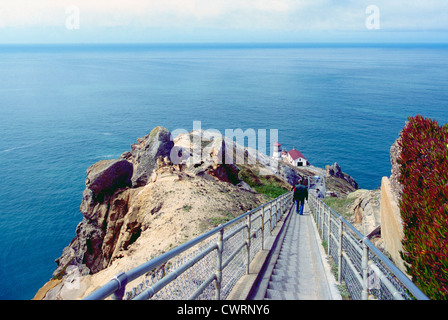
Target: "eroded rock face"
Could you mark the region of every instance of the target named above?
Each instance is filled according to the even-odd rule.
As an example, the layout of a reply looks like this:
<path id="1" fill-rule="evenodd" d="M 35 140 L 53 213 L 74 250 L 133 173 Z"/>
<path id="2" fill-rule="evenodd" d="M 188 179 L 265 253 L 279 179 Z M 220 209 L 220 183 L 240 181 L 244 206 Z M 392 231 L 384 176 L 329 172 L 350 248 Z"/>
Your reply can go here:
<path id="1" fill-rule="evenodd" d="M 289 166 L 279 163 L 279 175 L 285 178 L 286 181 L 292 186 L 296 185 L 298 182 L 300 177 L 301 179 L 303 176 L 299 174 Z"/>
<path id="2" fill-rule="evenodd" d="M 354 189 L 358 189 L 359 187 L 357 182 L 349 175 L 343 172 L 337 162 L 335 162 L 334 165 L 330 166 L 326 166 L 326 176 L 329 177 L 334 177 L 346 180 Z"/>
<path id="3" fill-rule="evenodd" d="M 238 166 L 219 163 L 222 143 L 218 142 L 207 151 L 208 155 L 199 162 L 183 168 L 182 165 L 173 165 L 169 158 L 170 152 L 174 145 L 169 131 L 162 127 L 156 127 L 145 137 L 138 139 L 138 143 L 131 145 L 131 151 L 123 153 L 119 159 L 99 161 L 88 168 L 86 172 L 86 184 L 80 209 L 84 219 L 77 225 L 76 236 L 68 247 L 64 249 L 61 256 L 56 260 L 57 268 L 52 275 L 58 279 L 66 275 L 66 270 L 76 266 L 85 273 L 86 268 L 92 275 L 106 268 L 134 242 L 138 239 L 142 231 L 142 219 L 139 215 L 139 206 L 132 206 L 133 200 L 144 187 L 167 174 L 172 175 L 174 171 L 179 172 L 178 177 L 182 177 L 181 171 L 185 170 L 187 175 L 201 177 L 206 175 L 209 179 L 228 182 L 235 185 L 239 183 Z"/>
<path id="4" fill-rule="evenodd" d="M 131 151 L 123 154 L 121 158 L 130 161 L 134 166 L 134 172 L 132 178 L 131 177 L 133 187 L 137 187 L 146 185 L 150 179 L 152 173 L 154 169 L 157 169 L 157 158 L 162 157 L 169 157 L 174 144 L 172 140 L 171 133 L 166 129 L 160 126 L 155 128 L 145 137 L 137 139 L 138 143 L 131 145 Z"/>
<path id="5" fill-rule="evenodd" d="M 85 273 L 86 268 L 93 274 L 102 270 L 108 266 L 114 258 L 114 254 L 127 247 L 131 243 L 137 239 L 141 232 L 138 222 L 125 217 L 128 212 L 130 200 L 139 187 L 146 185 L 151 175 L 158 165 L 156 158 L 168 155 L 173 145 L 170 132 L 162 127 L 157 127 L 146 136 L 138 140 L 137 144 L 132 145 L 131 151 L 123 154 L 119 159 L 98 161 L 87 169 L 86 188 L 83 193 L 83 197 L 80 209 L 84 219 L 77 225 L 76 236 L 68 246 L 63 251 L 61 257 L 56 259 L 57 267 L 52 276 L 56 278 L 62 278 L 69 267 L 76 266 Z"/>
<path id="6" fill-rule="evenodd" d="M 128 210 L 128 205 L 131 195 L 137 190 L 133 189 L 118 189 L 111 195 L 105 195 L 100 203 L 92 191 L 87 188 L 84 192 L 83 200 L 80 209 L 84 219 L 78 225 L 76 231 L 76 236 L 72 241 L 69 246 L 64 249 L 61 257 L 56 260 L 58 266 L 53 276 L 57 278 L 61 277 L 64 273 L 66 268 L 71 265 L 76 265 L 80 267 L 87 267 L 91 273 L 95 273 L 107 267 L 113 258 L 113 254 L 117 248 L 118 236 L 121 232 L 123 227 L 128 230 L 128 226 L 124 224 L 124 218 Z M 138 230 L 131 228 L 125 234 L 129 239 Z"/>
<path id="7" fill-rule="evenodd" d="M 351 221 L 353 224 L 362 234 L 367 235 L 380 225 L 380 190 L 369 190 L 361 189 L 347 195 L 347 199 L 352 199 L 354 200 L 349 209 L 353 214 L 353 220 Z"/>

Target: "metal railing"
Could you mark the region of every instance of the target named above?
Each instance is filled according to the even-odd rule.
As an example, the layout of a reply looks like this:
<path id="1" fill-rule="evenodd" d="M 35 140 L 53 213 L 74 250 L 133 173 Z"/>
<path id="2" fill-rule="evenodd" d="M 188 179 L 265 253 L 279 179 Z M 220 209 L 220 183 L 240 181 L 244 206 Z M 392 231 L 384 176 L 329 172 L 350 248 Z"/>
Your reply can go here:
<path id="1" fill-rule="evenodd" d="M 257 252 L 263 249 L 266 236 L 270 234 L 282 217 L 292 206 L 292 193 L 289 192 L 220 226 L 169 251 L 129 271 L 123 272 L 117 275 L 106 284 L 85 298 L 87 300 L 96 300 L 105 299 L 110 296 L 114 299 L 133 299 L 137 300 L 150 299 L 162 299 L 166 300 L 185 299 L 226 299 L 236 282 L 245 274 L 249 273 L 249 266 Z"/>
<path id="2" fill-rule="evenodd" d="M 351 298 L 357 300 L 377 299 L 382 300 L 428 300 L 427 296 L 400 270 L 377 248 L 363 235 L 340 215 L 330 208 L 323 202 L 310 193 L 309 203 L 316 225 L 322 236 L 322 241 L 327 242 L 328 254 L 332 258 L 338 269 L 337 274 L 338 282 L 344 281 Z"/>

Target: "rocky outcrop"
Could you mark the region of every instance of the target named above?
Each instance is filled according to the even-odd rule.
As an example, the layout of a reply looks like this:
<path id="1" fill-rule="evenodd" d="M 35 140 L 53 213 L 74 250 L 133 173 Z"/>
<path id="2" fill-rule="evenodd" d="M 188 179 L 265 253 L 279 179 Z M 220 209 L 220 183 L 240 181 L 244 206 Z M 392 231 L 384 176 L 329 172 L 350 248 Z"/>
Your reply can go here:
<path id="1" fill-rule="evenodd" d="M 222 163 L 221 159 L 223 142 L 215 141 L 207 151 L 207 155 L 199 163 L 189 162 L 174 164 L 169 157 L 174 145 L 169 131 L 159 126 L 131 146 L 131 151 L 123 153 L 119 159 L 99 161 L 86 170 L 86 184 L 80 208 L 83 217 L 76 229 L 76 236 L 56 260 L 57 266 L 50 284 L 46 285 L 48 292 L 39 291 L 39 296 L 48 299 L 76 299 L 86 294 L 86 290 L 102 280 L 103 275 L 114 272 L 115 268 L 130 269 L 129 264 L 141 264 L 152 256 L 159 254 L 175 243 L 180 243 L 198 235 L 202 231 L 209 227 L 213 217 L 223 214 L 227 218 L 230 211 L 235 217 L 267 201 L 265 197 L 254 192 L 238 178 L 239 169 L 236 165 Z M 145 243 L 143 250 L 135 250 L 141 243 Z M 181 208 L 188 208 L 189 215 Z M 182 218 L 178 215 L 184 213 Z"/>
<path id="2" fill-rule="evenodd" d="M 373 231 L 380 226 L 381 219 L 380 214 L 380 206 L 381 190 L 370 190 L 360 189 L 350 194 L 347 197 L 348 200 L 353 200 L 349 208 L 352 218 L 350 219 L 353 224 L 362 234 L 367 235 Z"/>
<path id="3" fill-rule="evenodd" d="M 297 171 L 292 168 L 292 166 L 286 164 L 282 161 L 283 162 L 279 162 L 279 175 L 285 179 L 290 185 L 293 185 L 297 184 L 298 180 L 304 176 L 304 174 L 300 174 L 297 169 Z"/>
<path id="4" fill-rule="evenodd" d="M 272 162 L 269 157 L 240 146 L 222 137 L 208 135 L 202 131 L 181 135 L 173 140 L 169 131 L 162 127 L 156 127 L 146 136 L 141 138 L 117 159 L 99 161 L 87 169 L 86 185 L 80 207 L 82 218 L 76 229 L 76 236 L 56 260 L 57 266 L 52 279 L 37 295 L 45 299 L 76 299 L 84 297 L 122 271 L 130 270 L 174 246 L 189 240 L 215 226 L 214 222 L 235 217 L 268 201 L 267 197 L 257 193 L 242 180 L 239 162 L 254 163 L 244 167 L 246 173 L 250 171 L 255 176 L 262 176 L 264 181 L 275 181 L 277 185 L 288 190 L 301 176 L 323 174 L 323 170 L 315 168 L 299 169 L 283 163 Z M 235 155 L 234 161 L 226 163 L 225 150 Z M 194 145 L 195 141 L 200 141 L 200 148 Z"/>
<path id="5" fill-rule="evenodd" d="M 342 171 L 340 166 L 336 163 L 333 165 L 326 165 L 326 171 L 325 176 L 327 192 L 332 191 L 331 195 L 335 197 L 344 197 L 350 193 L 355 191 L 360 188 L 354 178 L 347 174 Z"/>
<path id="6" fill-rule="evenodd" d="M 129 200 L 135 189 L 119 189 L 112 191 L 112 189 L 107 189 L 110 194 L 103 194 L 100 192 L 101 197 L 87 186 L 83 194 L 83 199 L 80 208 L 83 218 L 76 228 L 76 236 L 72 241 L 69 246 L 64 249 L 61 257 L 56 260 L 57 267 L 52 277 L 59 278 L 64 275 L 66 268 L 71 265 L 89 269 L 90 273 L 95 273 L 107 267 L 112 258 L 117 246 L 117 236 L 120 232 L 123 225 L 123 219 L 127 212 Z M 136 231 L 131 228 L 126 236 L 131 237 Z"/>
<path id="7" fill-rule="evenodd" d="M 131 146 L 131 151 L 123 154 L 119 159 L 99 161 L 87 169 L 86 188 L 83 193 L 83 197 L 80 208 L 83 218 L 76 230 L 76 236 L 69 245 L 63 251 L 61 257 L 56 260 L 57 267 L 53 274 L 54 279 L 63 277 L 70 266 L 76 266 L 81 270 L 87 269 L 92 274 L 99 272 L 108 266 L 114 259 L 120 250 L 126 249 L 140 234 L 141 230 L 138 222 L 129 218 L 128 214 L 130 201 L 139 188 L 147 184 L 152 173 L 158 167 L 157 158 L 168 155 L 173 145 L 169 131 L 162 127 L 156 127 L 145 138 L 138 139 L 138 143 Z"/>
<path id="8" fill-rule="evenodd" d="M 104 160 L 96 163 L 87 169 L 86 188 L 93 192 L 95 195 L 106 194 L 110 194 L 119 188 L 123 188 L 131 186 L 131 178 L 133 174 L 133 166 L 129 161 L 119 159 L 117 160 Z"/>
<path id="9" fill-rule="evenodd" d="M 131 162 L 134 167 L 134 172 L 132 178 L 132 186 L 135 187 L 143 186 L 147 184 L 154 169 L 157 169 L 157 164 L 156 160 L 160 157 L 169 157 L 174 144 L 172 140 L 171 133 L 165 128 L 159 126 L 155 128 L 145 137 L 137 139 L 138 143 L 131 145 L 131 151 L 123 153 L 121 157 Z"/>
<path id="10" fill-rule="evenodd" d="M 343 172 L 337 162 L 335 162 L 334 165 L 330 165 L 326 166 L 326 176 L 329 177 L 334 177 L 346 180 L 354 189 L 358 189 L 359 187 L 356 181 L 349 175 Z"/>

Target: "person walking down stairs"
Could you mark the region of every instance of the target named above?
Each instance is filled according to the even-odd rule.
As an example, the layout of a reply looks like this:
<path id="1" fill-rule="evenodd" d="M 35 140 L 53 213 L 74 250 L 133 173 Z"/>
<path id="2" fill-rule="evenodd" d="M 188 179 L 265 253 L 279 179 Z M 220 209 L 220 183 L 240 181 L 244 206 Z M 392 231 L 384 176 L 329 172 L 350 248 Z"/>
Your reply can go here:
<path id="1" fill-rule="evenodd" d="M 303 184 L 303 180 L 299 179 L 298 183 L 295 187 L 294 190 L 294 194 L 293 196 L 296 203 L 296 211 L 299 215 L 303 215 L 303 213 L 305 198 L 308 202 L 308 191 L 307 187 Z"/>

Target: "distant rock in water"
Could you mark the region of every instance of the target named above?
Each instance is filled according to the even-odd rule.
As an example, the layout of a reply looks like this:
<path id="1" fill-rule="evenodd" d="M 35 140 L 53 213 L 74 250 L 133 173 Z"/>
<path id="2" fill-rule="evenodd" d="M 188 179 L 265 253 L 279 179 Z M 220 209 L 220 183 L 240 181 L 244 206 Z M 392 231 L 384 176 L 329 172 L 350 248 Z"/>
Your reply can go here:
<path id="1" fill-rule="evenodd" d="M 341 179 L 345 180 L 348 184 L 349 186 L 347 190 L 345 191 L 352 192 L 358 189 L 359 189 L 358 183 L 349 175 L 343 172 L 337 162 L 335 162 L 334 165 L 327 165 L 326 168 L 326 178 L 332 178 L 332 177 Z"/>

